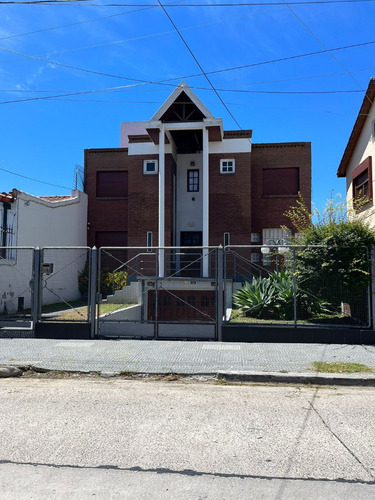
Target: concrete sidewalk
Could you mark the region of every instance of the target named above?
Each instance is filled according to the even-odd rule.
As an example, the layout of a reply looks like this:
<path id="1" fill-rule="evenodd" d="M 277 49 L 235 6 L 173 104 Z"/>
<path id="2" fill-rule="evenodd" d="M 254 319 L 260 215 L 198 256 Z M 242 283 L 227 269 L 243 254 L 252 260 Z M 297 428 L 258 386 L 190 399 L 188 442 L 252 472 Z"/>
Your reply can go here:
<path id="1" fill-rule="evenodd" d="M 0 365 L 23 366 L 30 366 L 38 369 L 80 372 L 96 372 L 108 375 L 123 372 L 149 374 L 173 374 L 193 376 L 208 376 L 246 381 L 361 385 L 375 385 L 375 346 L 351 345 L 246 343 L 190 342 L 182 341 L 98 340 L 58 340 L 36 339 L 0 339 Z M 337 374 L 314 373 L 312 365 L 314 361 L 361 363 L 373 369 L 373 373 Z"/>

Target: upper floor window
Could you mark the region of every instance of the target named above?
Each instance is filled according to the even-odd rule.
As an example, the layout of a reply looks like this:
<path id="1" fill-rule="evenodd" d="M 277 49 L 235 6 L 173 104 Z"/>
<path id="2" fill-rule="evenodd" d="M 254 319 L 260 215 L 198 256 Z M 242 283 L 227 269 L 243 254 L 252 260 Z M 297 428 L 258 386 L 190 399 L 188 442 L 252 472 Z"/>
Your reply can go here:
<path id="1" fill-rule="evenodd" d="M 158 172 L 158 160 L 144 160 L 143 171 L 144 174 L 157 174 Z"/>
<path id="2" fill-rule="evenodd" d="M 124 197 L 128 196 L 128 172 L 124 171 L 97 171 L 96 182 L 96 197 Z"/>
<path id="3" fill-rule="evenodd" d="M 263 189 L 263 195 L 271 195 L 275 196 L 290 195 L 297 195 L 299 190 L 299 167 L 292 167 L 290 168 L 271 168 L 263 169 L 262 173 Z"/>
<path id="4" fill-rule="evenodd" d="M 220 162 L 220 173 L 223 174 L 230 174 L 235 173 L 235 160 L 233 159 L 221 159 Z"/>
<path id="5" fill-rule="evenodd" d="M 352 181 L 353 191 L 352 195 L 355 200 L 362 202 L 366 202 L 372 198 L 372 183 L 371 179 L 372 175 L 372 158 L 368 157 L 352 171 Z"/>
<path id="6" fill-rule="evenodd" d="M 189 169 L 187 172 L 187 191 L 190 192 L 199 192 L 199 170 L 197 169 Z"/>

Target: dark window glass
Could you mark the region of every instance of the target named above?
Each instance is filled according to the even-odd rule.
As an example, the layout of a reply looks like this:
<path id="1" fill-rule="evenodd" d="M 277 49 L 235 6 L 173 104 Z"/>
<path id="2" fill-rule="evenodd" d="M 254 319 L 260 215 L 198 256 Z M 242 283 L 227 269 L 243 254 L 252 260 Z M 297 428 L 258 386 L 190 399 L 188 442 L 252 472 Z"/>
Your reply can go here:
<path id="1" fill-rule="evenodd" d="M 366 169 L 366 170 L 353 179 L 354 195 L 354 197 L 358 199 L 360 198 L 364 198 L 368 197 L 369 191 L 369 180 L 368 169 Z"/>
<path id="2" fill-rule="evenodd" d="M 269 169 L 263 169 L 263 195 L 297 195 L 299 191 L 299 168 L 271 168 Z"/>
<path id="3" fill-rule="evenodd" d="M 191 170 L 187 170 L 187 188 L 188 192 L 198 192 L 199 190 L 199 170 L 195 169 Z"/>
<path id="4" fill-rule="evenodd" d="M 96 197 L 128 197 L 128 172 L 122 171 L 98 171 L 96 179 Z"/>

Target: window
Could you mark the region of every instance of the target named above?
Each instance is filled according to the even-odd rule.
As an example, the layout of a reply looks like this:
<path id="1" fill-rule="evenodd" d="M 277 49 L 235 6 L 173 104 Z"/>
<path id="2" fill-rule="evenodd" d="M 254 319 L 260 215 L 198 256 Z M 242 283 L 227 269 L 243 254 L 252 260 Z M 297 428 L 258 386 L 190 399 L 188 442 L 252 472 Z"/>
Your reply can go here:
<path id="1" fill-rule="evenodd" d="M 353 197 L 356 200 L 368 201 L 368 200 L 372 199 L 372 158 L 368 157 L 360 164 L 354 169 L 352 173 Z"/>
<path id="2" fill-rule="evenodd" d="M 251 233 L 251 243 L 259 243 L 260 241 L 260 233 Z"/>
<path id="3" fill-rule="evenodd" d="M 260 261 L 260 253 L 253 253 L 255 252 L 251 253 L 251 262 L 254 263 L 259 263 Z"/>
<path id="4" fill-rule="evenodd" d="M 297 195 L 299 191 L 299 168 L 292 167 L 294 168 L 273 168 L 263 169 L 262 173 L 263 183 L 263 195 L 283 196 L 288 195 Z"/>
<path id="5" fill-rule="evenodd" d="M 230 234 L 229 232 L 225 232 L 224 235 L 224 247 L 229 246 L 230 244 Z"/>
<path id="6" fill-rule="evenodd" d="M 152 247 L 151 249 L 153 242 L 153 233 L 151 232 L 147 232 L 147 252 L 152 252 Z"/>
<path id="7" fill-rule="evenodd" d="M 144 174 L 157 174 L 158 172 L 158 160 L 144 160 L 144 164 L 143 169 Z"/>
<path id="8" fill-rule="evenodd" d="M 235 172 L 235 160 L 233 159 L 229 159 L 223 160 L 224 159 L 220 160 L 220 173 L 223 174 L 231 174 Z"/>
<path id="9" fill-rule="evenodd" d="M 128 172 L 124 171 L 98 171 L 96 178 L 96 197 L 128 197 Z"/>
<path id="10" fill-rule="evenodd" d="M 199 170 L 195 169 L 189 169 L 187 172 L 187 191 L 190 192 L 199 192 Z"/>
<path id="11" fill-rule="evenodd" d="M 368 197 L 369 179 L 368 170 L 365 170 L 365 171 L 358 175 L 353 181 L 354 198 L 358 199 L 362 198 L 366 198 Z"/>
<path id="12" fill-rule="evenodd" d="M 287 245 L 290 240 L 292 233 L 291 229 L 271 228 L 265 228 L 262 230 L 263 246 L 268 244 L 273 245 L 279 245 L 278 241 L 283 241 Z"/>

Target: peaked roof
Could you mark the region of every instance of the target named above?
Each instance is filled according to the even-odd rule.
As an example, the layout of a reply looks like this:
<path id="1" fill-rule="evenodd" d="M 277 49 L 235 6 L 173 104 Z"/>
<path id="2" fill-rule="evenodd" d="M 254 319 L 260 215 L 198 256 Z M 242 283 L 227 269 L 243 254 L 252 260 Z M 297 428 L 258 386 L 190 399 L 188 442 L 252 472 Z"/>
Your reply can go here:
<path id="1" fill-rule="evenodd" d="M 337 172 L 337 177 L 345 177 L 347 168 L 362 130 L 375 99 L 375 78 L 371 78 L 367 89 L 360 109 L 352 131 L 339 166 Z"/>
<path id="2" fill-rule="evenodd" d="M 204 118 L 215 118 L 211 113 L 190 88 L 184 81 L 182 81 L 158 110 L 152 118 L 151 121 L 163 120 L 163 117 L 183 93 L 188 97 L 188 100 L 192 102 L 200 113 L 202 114 Z"/>

